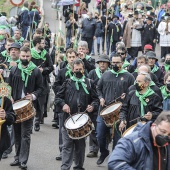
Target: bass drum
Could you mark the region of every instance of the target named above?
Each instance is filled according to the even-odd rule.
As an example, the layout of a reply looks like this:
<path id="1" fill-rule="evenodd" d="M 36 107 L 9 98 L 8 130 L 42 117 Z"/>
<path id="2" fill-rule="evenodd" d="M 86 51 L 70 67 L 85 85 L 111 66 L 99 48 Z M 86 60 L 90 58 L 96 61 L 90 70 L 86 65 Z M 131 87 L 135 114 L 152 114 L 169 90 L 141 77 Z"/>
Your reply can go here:
<path id="1" fill-rule="evenodd" d="M 133 131 L 137 125 L 138 124 L 135 124 L 133 125 L 126 130 L 123 134 L 122 136 L 125 137 L 128 135 L 130 135 Z M 143 125 L 147 123 L 143 121 L 139 123 L 142 123 Z"/>

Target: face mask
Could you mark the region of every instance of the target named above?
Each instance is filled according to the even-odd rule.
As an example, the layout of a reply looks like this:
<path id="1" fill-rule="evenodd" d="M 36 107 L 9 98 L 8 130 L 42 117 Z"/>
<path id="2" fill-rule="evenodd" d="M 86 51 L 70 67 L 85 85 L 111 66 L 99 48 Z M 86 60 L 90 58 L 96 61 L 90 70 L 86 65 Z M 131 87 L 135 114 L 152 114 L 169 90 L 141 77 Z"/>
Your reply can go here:
<path id="1" fill-rule="evenodd" d="M 139 83 L 136 83 L 135 86 L 137 91 L 141 91 L 145 88 L 144 85 L 139 85 Z"/>
<path id="2" fill-rule="evenodd" d="M 166 84 L 167 89 L 170 90 L 170 84 Z"/>
<path id="3" fill-rule="evenodd" d="M 120 68 L 117 66 L 117 64 L 113 65 L 111 65 L 111 69 L 112 69 L 116 72 L 118 72 Z"/>
<path id="4" fill-rule="evenodd" d="M 164 62 L 168 65 L 170 65 L 170 60 L 167 60 Z"/>
<path id="5" fill-rule="evenodd" d="M 96 17 L 95 15 L 95 19 L 98 19 L 97 15 Z"/>
<path id="6" fill-rule="evenodd" d="M 4 35 L 0 35 L 0 40 L 3 40 L 4 39 Z"/>
<path id="7" fill-rule="evenodd" d="M 166 143 L 170 143 L 170 138 L 169 140 L 168 136 L 164 136 L 159 134 L 159 136 L 158 134 L 155 138 L 155 141 L 158 146 L 163 147 Z"/>
<path id="8" fill-rule="evenodd" d="M 21 59 L 20 58 L 22 65 L 27 66 L 29 63 L 30 62 L 26 59 Z"/>
<path id="9" fill-rule="evenodd" d="M 81 71 L 78 71 L 74 72 L 75 77 L 77 77 L 79 79 L 83 77 L 83 73 Z"/>

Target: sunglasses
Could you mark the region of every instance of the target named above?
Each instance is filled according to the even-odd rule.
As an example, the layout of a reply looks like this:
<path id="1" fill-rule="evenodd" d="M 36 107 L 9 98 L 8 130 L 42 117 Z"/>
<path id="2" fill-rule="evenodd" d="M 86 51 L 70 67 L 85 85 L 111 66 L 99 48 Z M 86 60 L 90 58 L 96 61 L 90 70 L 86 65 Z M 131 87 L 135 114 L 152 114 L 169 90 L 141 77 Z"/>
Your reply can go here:
<path id="1" fill-rule="evenodd" d="M 119 55 L 125 55 L 125 53 L 116 53 Z"/>

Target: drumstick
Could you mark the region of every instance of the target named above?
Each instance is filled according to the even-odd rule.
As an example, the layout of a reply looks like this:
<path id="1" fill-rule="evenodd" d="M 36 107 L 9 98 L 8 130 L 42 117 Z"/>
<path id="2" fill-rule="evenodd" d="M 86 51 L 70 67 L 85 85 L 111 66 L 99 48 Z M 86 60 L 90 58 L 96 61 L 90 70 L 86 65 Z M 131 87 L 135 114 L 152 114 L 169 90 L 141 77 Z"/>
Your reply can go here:
<path id="1" fill-rule="evenodd" d="M 69 114 L 70 116 L 74 124 L 75 124 L 75 123 L 70 113 Z"/>
<path id="2" fill-rule="evenodd" d="M 110 104 L 114 102 L 125 95 L 124 92 L 123 94 L 109 103 Z"/>
<path id="3" fill-rule="evenodd" d="M 83 113 L 82 111 L 82 114 L 78 117 L 76 121 L 81 117 L 82 117 L 82 115 L 86 112 L 87 108 Z"/>
<path id="4" fill-rule="evenodd" d="M 138 117 L 128 122 L 132 122 L 138 119 L 144 118 L 144 116 L 140 116 L 142 117 Z"/>

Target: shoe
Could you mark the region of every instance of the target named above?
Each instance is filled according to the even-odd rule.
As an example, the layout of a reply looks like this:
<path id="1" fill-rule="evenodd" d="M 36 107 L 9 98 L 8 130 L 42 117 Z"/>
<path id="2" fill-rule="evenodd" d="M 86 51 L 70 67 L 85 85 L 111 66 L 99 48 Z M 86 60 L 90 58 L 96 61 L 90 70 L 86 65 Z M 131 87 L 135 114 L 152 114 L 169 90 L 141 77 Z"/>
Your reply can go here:
<path id="1" fill-rule="evenodd" d="M 98 160 L 97 161 L 97 165 L 99 165 L 103 163 L 105 159 L 109 154 L 109 150 L 107 154 L 101 154 Z"/>
<path id="2" fill-rule="evenodd" d="M 34 126 L 34 130 L 37 131 L 41 130 L 40 129 L 40 125 L 39 124 L 35 124 Z"/>
<path id="3" fill-rule="evenodd" d="M 20 167 L 22 170 L 26 170 L 27 169 L 27 165 L 25 163 L 21 163 L 20 166 Z"/>
<path id="4" fill-rule="evenodd" d="M 90 158 L 93 158 L 98 156 L 97 153 L 92 151 L 93 152 L 89 152 L 86 156 Z"/>
<path id="5" fill-rule="evenodd" d="M 4 159 L 8 158 L 8 154 L 7 153 L 3 153 L 2 155 L 2 159 Z"/>
<path id="6" fill-rule="evenodd" d="M 20 166 L 20 164 L 19 160 L 14 160 L 14 162 L 10 163 L 10 166 Z"/>
<path id="7" fill-rule="evenodd" d="M 96 54 L 92 53 L 89 55 L 93 56 Z"/>
<path id="8" fill-rule="evenodd" d="M 59 125 L 58 127 L 57 123 L 53 123 L 52 126 L 53 127 L 57 129 L 59 129 Z"/>
<path id="9" fill-rule="evenodd" d="M 43 116 L 40 122 L 40 124 L 44 124 L 44 118 Z"/>
<path id="10" fill-rule="evenodd" d="M 162 56 L 161 62 L 165 62 L 165 58 L 163 57 Z"/>
<path id="11" fill-rule="evenodd" d="M 61 156 L 57 156 L 56 159 L 57 160 L 59 161 L 63 159 L 62 158 Z"/>

